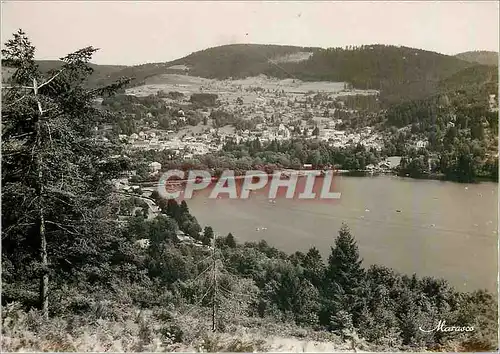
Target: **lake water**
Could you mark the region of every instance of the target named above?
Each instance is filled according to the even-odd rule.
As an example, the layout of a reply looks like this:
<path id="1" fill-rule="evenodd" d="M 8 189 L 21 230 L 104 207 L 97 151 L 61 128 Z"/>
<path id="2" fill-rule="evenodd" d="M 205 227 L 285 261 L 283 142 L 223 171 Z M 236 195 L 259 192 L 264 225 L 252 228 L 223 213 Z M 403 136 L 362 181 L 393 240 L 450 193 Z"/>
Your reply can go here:
<path id="1" fill-rule="evenodd" d="M 246 200 L 222 199 L 208 199 L 202 192 L 188 202 L 189 208 L 201 224 L 212 226 L 217 233 L 224 235 L 230 232 L 241 242 L 265 240 L 270 244 L 286 252 L 305 251 L 315 245 L 326 258 L 343 221 L 347 223 L 356 239 L 365 265 L 376 264 L 385 265 L 403 273 L 441 277 L 446 279 L 459 290 L 473 290 L 483 287 L 495 292 L 497 277 L 497 243 L 498 187 L 496 183 L 464 184 L 430 180 L 418 180 L 393 176 L 360 177 L 336 176 L 334 190 L 342 193 L 341 200 L 331 201 L 277 199 L 274 203 L 269 201 L 265 192 Z"/>

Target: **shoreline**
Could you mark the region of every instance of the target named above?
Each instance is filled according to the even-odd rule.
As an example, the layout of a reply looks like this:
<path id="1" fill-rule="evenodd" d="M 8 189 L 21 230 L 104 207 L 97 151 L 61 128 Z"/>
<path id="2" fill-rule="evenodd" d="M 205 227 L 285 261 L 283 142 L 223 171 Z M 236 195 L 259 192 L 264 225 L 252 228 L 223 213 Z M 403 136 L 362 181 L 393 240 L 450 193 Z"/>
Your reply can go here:
<path id="1" fill-rule="evenodd" d="M 342 170 L 333 170 L 335 175 L 339 175 L 353 177 L 362 177 L 385 176 L 395 176 L 407 179 L 422 180 L 434 180 L 458 183 L 461 184 L 478 184 L 482 182 L 489 182 L 498 183 L 498 180 L 489 177 L 479 176 L 473 181 L 461 181 L 451 178 L 447 178 L 443 173 L 424 174 L 418 177 L 406 175 L 402 175 L 395 171 L 381 171 L 357 170 Z M 158 183 L 159 179 L 156 178 L 139 182 L 137 183 L 142 184 Z M 299 173 L 300 176 L 307 174 L 308 169 L 293 170 Z M 235 174 L 236 179 L 242 179 L 245 174 Z M 290 170 L 286 168 L 279 169 L 285 176 L 286 172 Z M 162 171 L 156 176 L 159 177 L 167 171 Z M 212 174 L 212 181 L 218 177 Z M 278 171 L 276 170 L 272 172 Z"/>
<path id="2" fill-rule="evenodd" d="M 384 175 L 388 175 L 397 176 L 403 178 L 413 179 L 418 180 L 435 180 L 453 182 L 463 184 L 475 184 L 483 182 L 489 182 L 498 183 L 498 181 L 492 178 L 480 176 L 476 177 L 476 181 L 460 181 L 452 178 L 448 178 L 443 174 L 426 174 L 419 177 L 412 177 L 408 175 L 401 175 L 396 172 L 388 171 L 386 172 L 382 171 L 376 172 L 372 172 L 364 170 L 338 170 L 335 172 L 339 175 L 343 175 L 357 177 L 367 177 Z"/>

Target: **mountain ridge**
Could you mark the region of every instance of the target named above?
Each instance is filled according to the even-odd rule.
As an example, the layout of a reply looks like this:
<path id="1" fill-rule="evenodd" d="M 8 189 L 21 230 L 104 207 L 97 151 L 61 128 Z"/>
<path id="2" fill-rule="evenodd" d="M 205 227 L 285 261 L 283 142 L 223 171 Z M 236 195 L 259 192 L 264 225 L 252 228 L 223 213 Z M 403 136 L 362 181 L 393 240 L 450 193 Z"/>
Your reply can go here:
<path id="1" fill-rule="evenodd" d="M 454 56 L 462 60 L 480 64 L 485 65 L 494 66 L 498 66 L 499 60 L 499 53 L 494 51 L 477 50 L 475 51 L 468 51 L 457 54 Z"/>
<path id="2" fill-rule="evenodd" d="M 351 46 L 344 48 L 328 48 L 248 44 L 242 43 L 208 48 L 169 62 L 149 64 L 127 68 L 110 75 L 116 79 L 118 75 L 135 77 L 134 86 L 142 84 L 148 78 L 172 72 L 169 67 L 183 65 L 190 69 L 183 72 L 188 75 L 216 79 L 243 78 L 263 74 L 270 77 L 299 79 L 305 81 L 325 81 L 350 82 L 354 88 L 367 89 L 381 89 L 390 100 L 399 100 L 401 95 L 410 98 L 424 96 L 435 91 L 439 81 L 474 64 L 451 56 L 424 50 L 401 46 L 389 46 L 377 44 L 357 47 Z M 278 63 L 272 60 L 278 57 L 299 52 L 313 52 L 312 56 L 303 61 Z"/>
<path id="3" fill-rule="evenodd" d="M 341 48 L 326 48 L 263 44 L 238 43 L 213 47 L 194 52 L 181 58 L 170 61 L 129 66 L 101 65 L 91 64 L 95 71 L 92 78 L 93 85 L 106 85 L 122 77 L 133 77 L 130 87 L 144 85 L 147 79 L 170 73 L 179 73 L 213 79 L 236 79 L 261 75 L 282 79 L 291 78 L 306 81 L 326 81 L 347 82 L 357 89 L 380 89 L 382 98 L 390 102 L 425 97 L 438 91 L 453 76 L 454 86 L 464 86 L 460 82 L 460 72 L 464 73 L 464 79 L 471 80 L 472 67 L 478 67 L 477 71 L 483 73 L 493 69 L 479 68 L 478 60 L 484 62 L 496 52 L 478 51 L 465 52 L 454 55 L 447 55 L 432 51 L 402 46 L 374 44 Z M 43 68 L 57 67 L 59 61 L 38 61 Z M 470 72 L 462 72 L 468 68 Z"/>

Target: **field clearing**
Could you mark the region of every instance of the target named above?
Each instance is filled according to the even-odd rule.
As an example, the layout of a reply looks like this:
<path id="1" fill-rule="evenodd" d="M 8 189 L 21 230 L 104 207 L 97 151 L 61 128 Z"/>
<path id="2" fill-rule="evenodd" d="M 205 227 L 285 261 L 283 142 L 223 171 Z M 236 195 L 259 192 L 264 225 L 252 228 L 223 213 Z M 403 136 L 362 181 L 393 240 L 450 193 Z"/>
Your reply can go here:
<path id="1" fill-rule="evenodd" d="M 146 96 L 155 93 L 160 90 L 167 92 L 172 91 L 177 91 L 187 95 L 200 92 L 217 94 L 223 98 L 234 99 L 240 96 L 244 97 L 245 101 L 249 103 L 254 101 L 258 96 L 255 92 L 248 92 L 244 89 L 260 87 L 265 90 L 278 90 L 290 94 L 297 94 L 301 95 L 310 92 L 322 92 L 331 94 L 335 96 L 353 95 L 357 94 L 366 95 L 373 95 L 379 92 L 375 90 L 344 90 L 344 82 L 305 82 L 298 80 L 289 79 L 281 80 L 273 78 L 269 78 L 263 75 L 236 80 L 219 80 L 176 74 L 164 74 L 147 79 L 145 85 L 132 88 L 127 90 L 127 94 L 139 96 Z"/>
<path id="2" fill-rule="evenodd" d="M 185 65 L 176 65 L 168 67 L 168 69 L 173 70 L 190 70 L 188 69 L 190 68 Z"/>
<path id="3" fill-rule="evenodd" d="M 295 53 L 283 56 L 277 58 L 272 60 L 272 62 L 278 63 L 293 62 L 299 62 L 307 60 L 313 55 L 313 52 L 299 52 Z"/>
<path id="4" fill-rule="evenodd" d="M 202 122 L 196 126 L 186 126 L 182 128 L 177 132 L 171 135 L 171 137 L 175 137 L 180 139 L 184 136 L 196 136 L 203 133 L 211 128 L 213 128 L 211 120 L 209 120 L 208 124 L 204 126 Z M 236 128 L 229 125 L 217 129 L 220 134 L 235 134 Z"/>

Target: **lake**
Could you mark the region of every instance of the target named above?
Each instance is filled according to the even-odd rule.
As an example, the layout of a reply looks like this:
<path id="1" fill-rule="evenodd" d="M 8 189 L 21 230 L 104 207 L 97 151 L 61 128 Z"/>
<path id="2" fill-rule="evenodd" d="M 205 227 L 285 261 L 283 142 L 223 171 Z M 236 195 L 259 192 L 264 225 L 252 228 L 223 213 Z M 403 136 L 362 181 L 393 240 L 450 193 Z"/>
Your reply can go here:
<path id="1" fill-rule="evenodd" d="M 343 221 L 347 223 L 356 239 L 364 265 L 376 264 L 385 265 L 403 273 L 444 278 L 459 290 L 467 291 L 483 288 L 496 292 L 497 270 L 497 245 L 498 185 L 494 183 L 467 184 L 430 180 L 420 180 L 390 176 L 360 177 L 336 176 L 334 182 L 335 190 L 342 193 L 340 200 L 332 201 L 277 199 L 274 203 L 269 201 L 265 192 L 246 200 L 222 199 L 208 199 L 203 191 L 188 202 L 189 207 L 202 226 L 211 225 L 217 233 L 224 235 L 231 232 L 239 242 L 266 240 L 269 244 L 289 253 L 306 250 L 315 245 L 326 258 Z"/>

